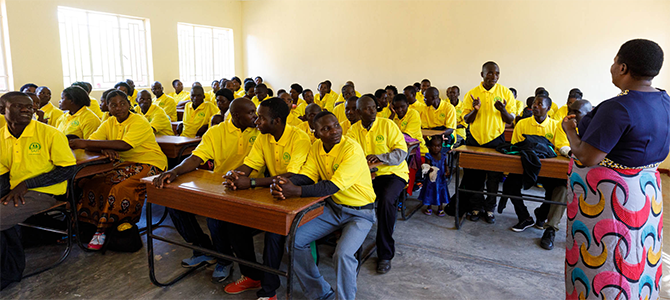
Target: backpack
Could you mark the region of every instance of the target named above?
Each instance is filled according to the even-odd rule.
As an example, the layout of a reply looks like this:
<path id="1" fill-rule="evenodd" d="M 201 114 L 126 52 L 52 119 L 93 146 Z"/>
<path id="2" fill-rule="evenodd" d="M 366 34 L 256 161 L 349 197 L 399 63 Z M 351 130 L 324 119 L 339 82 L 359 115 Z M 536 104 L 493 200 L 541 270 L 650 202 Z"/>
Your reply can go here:
<path id="1" fill-rule="evenodd" d="M 105 243 L 101 250 L 103 254 L 108 250 L 119 252 L 136 252 L 144 246 L 140 236 L 139 229 L 136 224 L 122 223 L 119 225 L 111 228 L 107 230 Z"/>

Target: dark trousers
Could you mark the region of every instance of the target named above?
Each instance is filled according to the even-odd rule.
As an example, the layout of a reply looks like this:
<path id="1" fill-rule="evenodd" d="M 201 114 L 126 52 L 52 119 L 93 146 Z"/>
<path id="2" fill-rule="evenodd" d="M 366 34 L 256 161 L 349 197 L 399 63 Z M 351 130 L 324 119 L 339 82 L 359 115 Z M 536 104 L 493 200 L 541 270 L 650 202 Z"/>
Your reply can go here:
<path id="1" fill-rule="evenodd" d="M 18 227 L 14 226 L 0 232 L 0 267 L 1 271 L 0 276 L 0 291 L 13 282 L 17 282 L 21 281 L 23 272 L 25 268 L 25 255 L 21 241 Z"/>
<path id="2" fill-rule="evenodd" d="M 280 267 L 284 253 L 285 243 L 286 237 L 275 233 L 266 232 L 264 239 L 263 264 L 270 267 L 277 269 Z M 261 289 L 257 293 L 257 297 L 272 297 L 276 295 L 276 291 L 282 285 L 278 275 L 269 273 L 263 272 L 261 279 Z"/>
<path id="3" fill-rule="evenodd" d="M 503 193 L 506 194 L 516 196 L 521 196 L 521 192 L 523 184 L 522 179 L 522 175 L 518 174 L 510 174 L 503 185 Z M 539 177 L 537 182 L 542 184 L 545 191 L 545 200 L 552 200 L 552 195 L 555 188 L 559 186 L 566 186 L 566 180 L 553 178 Z M 511 201 L 514 206 L 515 211 L 519 221 L 525 220 L 531 217 L 529 212 L 523 200 L 517 199 L 511 199 Z M 542 221 L 546 220 L 550 210 L 551 204 L 546 203 L 542 203 L 540 207 L 536 209 L 535 213 L 536 217 Z"/>
<path id="4" fill-rule="evenodd" d="M 213 243 L 216 251 L 228 255 L 234 255 L 238 258 L 253 262 L 256 262 L 255 248 L 253 242 L 253 230 L 247 227 L 215 219 L 207 218 L 207 222 L 212 238 Z M 261 280 L 262 272 L 253 268 L 240 264 L 240 270 L 243 275 L 254 280 Z M 233 262 L 225 260 L 218 260 L 219 263 L 227 265 Z"/>
<path id="5" fill-rule="evenodd" d="M 483 191 L 486 185 L 486 191 L 492 193 L 497 193 L 503 174 L 499 172 L 494 172 L 470 169 L 464 169 L 460 188 L 476 191 Z M 460 192 L 461 199 L 465 200 L 464 203 L 471 211 L 493 211 L 496 205 L 497 196 L 474 194 L 466 192 Z M 495 139 L 485 144 L 481 145 L 473 138 L 468 130 L 466 130 L 467 138 L 465 141 L 465 145 L 491 148 L 495 148 L 505 142 L 504 137 L 504 133 Z"/>
<path id="6" fill-rule="evenodd" d="M 394 239 L 392 237 L 397 216 L 397 209 L 396 200 L 407 184 L 405 180 L 395 175 L 383 175 L 376 177 L 373 181 L 373 188 L 376 194 L 377 212 L 377 218 L 378 222 L 376 239 L 377 255 L 380 260 L 389 260 L 393 259 L 395 251 Z"/>
<path id="7" fill-rule="evenodd" d="M 215 250 L 209 236 L 203 232 L 194 214 L 170 208 L 166 208 L 174 225 L 178 232 L 186 242 L 210 250 Z M 194 250 L 192 255 L 197 256 L 204 254 Z M 227 248 L 231 248 L 229 244 Z M 224 264 L 231 263 L 228 262 Z"/>

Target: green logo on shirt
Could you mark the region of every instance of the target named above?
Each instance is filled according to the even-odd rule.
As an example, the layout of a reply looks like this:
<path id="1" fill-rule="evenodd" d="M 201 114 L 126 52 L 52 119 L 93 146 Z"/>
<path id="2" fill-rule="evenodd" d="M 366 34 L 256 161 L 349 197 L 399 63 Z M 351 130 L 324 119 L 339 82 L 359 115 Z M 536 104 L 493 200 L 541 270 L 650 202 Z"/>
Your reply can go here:
<path id="1" fill-rule="evenodd" d="M 442 114 L 439 114 L 439 118 L 442 119 L 446 118 L 446 115 L 444 113 L 440 113 Z"/>
<path id="2" fill-rule="evenodd" d="M 497 96 L 493 98 L 495 99 L 494 100 L 497 102 L 502 102 L 502 98 L 498 96 Z"/>
<path id="3" fill-rule="evenodd" d="M 283 156 L 283 160 L 287 163 L 290 162 L 291 158 L 291 156 L 288 152 L 284 152 Z"/>
<path id="4" fill-rule="evenodd" d="M 29 145 L 28 149 L 31 154 L 35 154 L 39 153 L 41 149 L 41 145 L 39 143 L 35 142 L 34 142 Z"/>
<path id="5" fill-rule="evenodd" d="M 333 171 L 336 171 L 338 169 L 339 165 L 340 164 L 334 164 L 333 167 Z"/>
<path id="6" fill-rule="evenodd" d="M 375 140 L 377 143 L 381 143 L 384 142 L 384 137 L 382 135 L 378 135 Z"/>
<path id="7" fill-rule="evenodd" d="M 71 123 L 73 127 L 74 126 L 79 126 L 80 124 L 81 123 L 77 120 L 76 120 Z"/>
<path id="8" fill-rule="evenodd" d="M 403 121 L 401 124 L 401 127 L 403 127 L 407 126 L 408 122 L 407 121 Z"/>
<path id="9" fill-rule="evenodd" d="M 198 114 L 199 117 L 204 117 L 205 115 L 205 113 L 203 112 L 199 113 Z"/>
<path id="10" fill-rule="evenodd" d="M 545 133 L 545 137 L 549 140 L 552 140 L 554 136 L 552 133 L 548 133 L 546 135 Z"/>
<path id="11" fill-rule="evenodd" d="M 249 143 L 253 144 L 255 141 L 257 136 L 252 136 L 251 138 L 250 136 Z"/>

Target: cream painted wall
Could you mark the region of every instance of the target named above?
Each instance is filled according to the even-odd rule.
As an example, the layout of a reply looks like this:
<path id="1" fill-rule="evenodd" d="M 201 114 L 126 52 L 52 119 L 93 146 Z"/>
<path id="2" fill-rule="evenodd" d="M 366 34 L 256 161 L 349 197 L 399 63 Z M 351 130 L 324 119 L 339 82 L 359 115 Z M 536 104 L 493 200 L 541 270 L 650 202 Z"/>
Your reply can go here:
<path id="1" fill-rule="evenodd" d="M 177 21 L 195 24 L 230 28 L 233 29 L 235 41 L 235 64 L 237 73 L 243 73 L 243 54 L 241 22 L 241 1 L 202 0 L 182 1 L 170 0 L 144 0 L 140 1 L 118 0 L 111 1 L 93 0 L 84 1 L 70 0 L 6 0 L 10 44 L 12 55 L 13 72 L 15 89 L 28 82 L 49 86 L 53 93 L 52 102 L 57 103 L 63 88 L 63 78 L 57 10 L 57 6 L 63 6 L 146 18 L 150 19 L 154 79 L 162 82 L 166 92 L 172 92 L 171 81 L 179 77 L 179 70 L 177 38 Z M 99 98 L 102 91 L 93 91 L 92 96 Z M 209 82 L 203 82 L 204 86 L 209 86 Z"/>
<path id="2" fill-rule="evenodd" d="M 617 94 L 619 90 L 611 84 L 609 68 L 620 45 L 629 39 L 642 37 L 657 41 L 666 52 L 666 65 L 653 84 L 664 89 L 670 88 L 670 71 L 667 59 L 670 48 L 670 0 L 646 1 L 557 1 L 553 0 L 523 1 L 298 1 L 253 0 L 242 2 L 245 57 L 245 74 L 252 76 L 261 75 L 277 89 L 286 88 L 296 81 L 314 90 L 320 80 L 331 79 L 337 92 L 345 81 L 353 79 L 359 92 L 371 92 L 388 84 L 395 84 L 399 89 L 428 77 L 444 96 L 447 86 L 460 85 L 462 95 L 479 84 L 481 65 L 488 60 L 496 61 L 501 69 L 500 84 L 519 89 L 519 98 L 526 99 L 538 85 L 546 87 L 559 106 L 565 103 L 569 89 L 579 86 L 590 101 L 598 103 Z"/>

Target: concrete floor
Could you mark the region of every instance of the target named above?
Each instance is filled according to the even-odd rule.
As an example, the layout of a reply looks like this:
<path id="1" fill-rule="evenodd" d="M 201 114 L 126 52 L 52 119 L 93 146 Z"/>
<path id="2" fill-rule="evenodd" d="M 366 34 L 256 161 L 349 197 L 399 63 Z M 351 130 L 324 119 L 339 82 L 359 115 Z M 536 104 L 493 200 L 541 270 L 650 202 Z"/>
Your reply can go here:
<path id="1" fill-rule="evenodd" d="M 358 277 L 358 299 L 565 299 L 564 277 L 565 221 L 557 235 L 554 250 L 548 251 L 538 246 L 543 231 L 532 228 L 518 234 L 509 229 L 517 220 L 510 202 L 503 214 L 497 216 L 496 225 L 466 221 L 461 231 L 454 230 L 454 217 L 425 216 L 419 212 L 409 221 L 397 221 L 395 235 L 397 251 L 392 271 L 384 275 L 375 274 L 376 255 L 366 262 Z M 84 252 L 75 247 L 69 258 L 56 268 L 13 285 L 0 293 L 1 299 L 130 299 L 192 299 L 255 299 L 255 292 L 248 292 L 238 295 L 227 295 L 223 290 L 225 284 L 215 284 L 210 281 L 213 266 L 197 271 L 171 287 L 161 288 L 153 285 L 149 279 L 146 248 L 133 254 L 109 252 L 105 255 Z M 183 270 L 179 265 L 180 260 L 191 255 L 187 249 L 156 242 L 157 277 L 165 281 Z M 44 255 L 60 250 L 61 245 L 28 249 L 26 272 L 42 263 Z M 333 248 L 320 245 L 321 262 L 320 269 L 328 282 L 334 283 L 334 272 L 330 258 Z M 670 300 L 670 252 L 663 251 L 664 272 L 662 297 Z M 665 215 L 670 211 L 670 177 L 662 176 Z M 178 235 L 173 228 L 159 228 L 156 233 L 178 239 Z M 296 300 L 304 298 L 297 281 L 294 288 Z M 262 247 L 261 234 L 255 240 L 258 253 Z M 155 220 L 162 214 L 162 209 L 154 209 Z M 663 243 L 670 246 L 670 237 L 666 233 Z M 235 267 L 233 279 L 239 278 L 239 268 Z M 528 202 L 530 211 L 539 204 Z M 530 193 L 535 194 L 543 191 L 535 188 Z M 284 288 L 277 293 L 284 299 Z M 665 216 L 666 228 L 670 218 Z M 166 224 L 172 225 L 168 217 Z"/>

